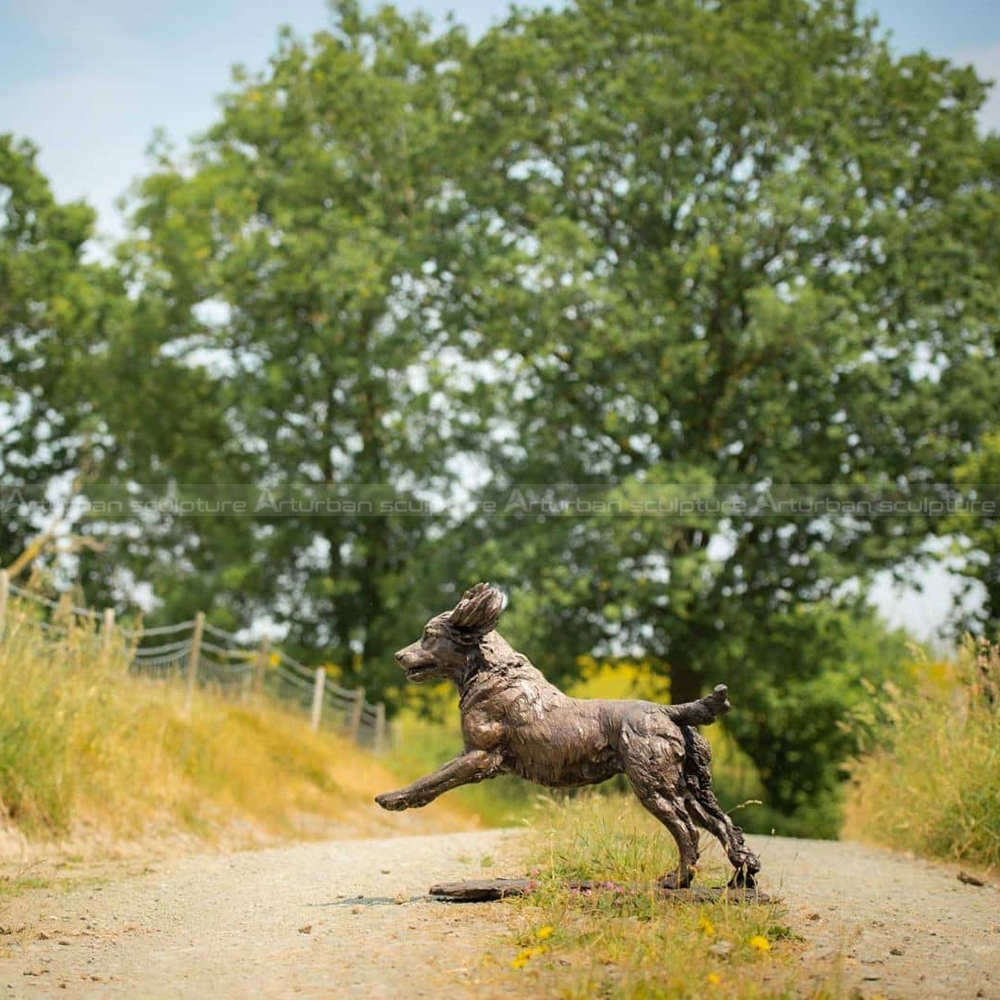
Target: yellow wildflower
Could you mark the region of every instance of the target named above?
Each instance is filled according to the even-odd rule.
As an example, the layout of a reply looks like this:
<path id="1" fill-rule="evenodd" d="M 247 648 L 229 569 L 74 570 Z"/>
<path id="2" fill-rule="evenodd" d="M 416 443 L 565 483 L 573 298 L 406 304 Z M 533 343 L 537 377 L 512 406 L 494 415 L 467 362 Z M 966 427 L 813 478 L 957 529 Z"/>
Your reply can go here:
<path id="1" fill-rule="evenodd" d="M 511 966 L 516 969 L 523 968 L 531 958 L 546 952 L 547 948 L 543 946 L 523 948 L 511 962 Z"/>
<path id="2" fill-rule="evenodd" d="M 718 973 L 713 971 L 708 973 L 706 978 L 708 983 L 712 986 L 716 986 L 720 985 L 721 981 L 721 977 Z"/>
<path id="3" fill-rule="evenodd" d="M 543 941 L 551 937 L 554 932 L 554 927 L 550 925 L 545 925 L 537 930 L 535 935 L 538 941 Z"/>
<path id="4" fill-rule="evenodd" d="M 765 953 L 770 951 L 771 947 L 770 943 L 767 938 L 761 935 L 755 935 L 750 940 L 749 945 L 754 949 Z"/>
<path id="5" fill-rule="evenodd" d="M 715 932 L 715 927 L 711 920 L 706 916 L 702 915 L 699 920 L 699 925 L 698 923 L 699 930 L 703 931 L 709 937 L 714 936 Z"/>

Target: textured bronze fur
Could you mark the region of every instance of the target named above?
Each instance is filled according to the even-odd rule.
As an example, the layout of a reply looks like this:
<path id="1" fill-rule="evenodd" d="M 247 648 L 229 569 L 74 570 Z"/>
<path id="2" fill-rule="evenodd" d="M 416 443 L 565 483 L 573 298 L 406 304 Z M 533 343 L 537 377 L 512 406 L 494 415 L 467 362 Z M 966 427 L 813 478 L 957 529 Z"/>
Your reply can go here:
<path id="1" fill-rule="evenodd" d="M 466 592 L 455 608 L 428 621 L 419 640 L 396 653 L 396 658 L 409 680 L 452 679 L 458 688 L 465 751 L 437 771 L 403 788 L 376 796 L 378 805 L 393 811 L 426 805 L 447 790 L 503 774 L 513 774 L 549 787 L 570 787 L 597 783 L 624 772 L 641 803 L 668 828 L 679 848 L 679 868 L 662 879 L 665 886 L 686 887 L 691 883 L 698 858 L 698 825 L 717 836 L 735 870 L 732 885 L 752 885 L 760 866 L 757 858 L 745 845 L 742 834 L 719 805 L 711 788 L 710 747 L 694 726 L 708 724 L 730 709 L 725 686 L 719 684 L 711 695 L 694 702 L 671 706 L 636 700 L 575 699 L 561 692 L 495 631 L 503 605 L 502 593 L 482 582 Z"/>

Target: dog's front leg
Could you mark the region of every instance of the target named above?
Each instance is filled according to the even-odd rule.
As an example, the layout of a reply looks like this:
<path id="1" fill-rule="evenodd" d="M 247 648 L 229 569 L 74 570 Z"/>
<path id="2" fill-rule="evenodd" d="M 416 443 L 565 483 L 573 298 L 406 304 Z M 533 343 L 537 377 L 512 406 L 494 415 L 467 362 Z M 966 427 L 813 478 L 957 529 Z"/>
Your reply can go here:
<path id="1" fill-rule="evenodd" d="M 500 769 L 501 758 L 498 753 L 472 749 L 449 762 L 433 773 L 416 781 L 402 789 L 378 795 L 374 800 L 383 808 L 393 812 L 426 805 L 445 792 L 462 785 L 479 782 L 497 774 Z"/>

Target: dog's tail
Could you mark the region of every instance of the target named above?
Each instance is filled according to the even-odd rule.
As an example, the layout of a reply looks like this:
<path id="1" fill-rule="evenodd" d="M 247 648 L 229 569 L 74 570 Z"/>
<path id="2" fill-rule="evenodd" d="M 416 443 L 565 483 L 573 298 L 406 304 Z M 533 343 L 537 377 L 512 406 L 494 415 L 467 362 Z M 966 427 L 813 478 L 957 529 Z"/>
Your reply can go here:
<path id="1" fill-rule="evenodd" d="M 728 691 L 726 686 L 721 684 L 716 686 L 711 694 L 696 701 L 673 705 L 665 706 L 665 710 L 673 722 L 679 725 L 686 726 L 706 725 L 713 722 L 721 715 L 731 711 L 731 705 L 728 699 Z"/>

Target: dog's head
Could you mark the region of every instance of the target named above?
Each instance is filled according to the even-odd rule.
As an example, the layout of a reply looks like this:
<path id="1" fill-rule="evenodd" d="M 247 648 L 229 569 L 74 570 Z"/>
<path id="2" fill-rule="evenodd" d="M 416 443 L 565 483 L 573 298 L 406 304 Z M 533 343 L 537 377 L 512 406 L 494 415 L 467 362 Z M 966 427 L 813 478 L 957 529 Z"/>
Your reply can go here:
<path id="1" fill-rule="evenodd" d="M 419 640 L 395 653 L 397 661 L 405 672 L 408 680 L 417 681 L 458 677 L 465 667 L 470 653 L 488 633 L 495 629 L 504 604 L 504 598 L 500 591 L 486 583 L 480 583 L 466 591 L 454 609 L 434 617 L 427 623 Z"/>

